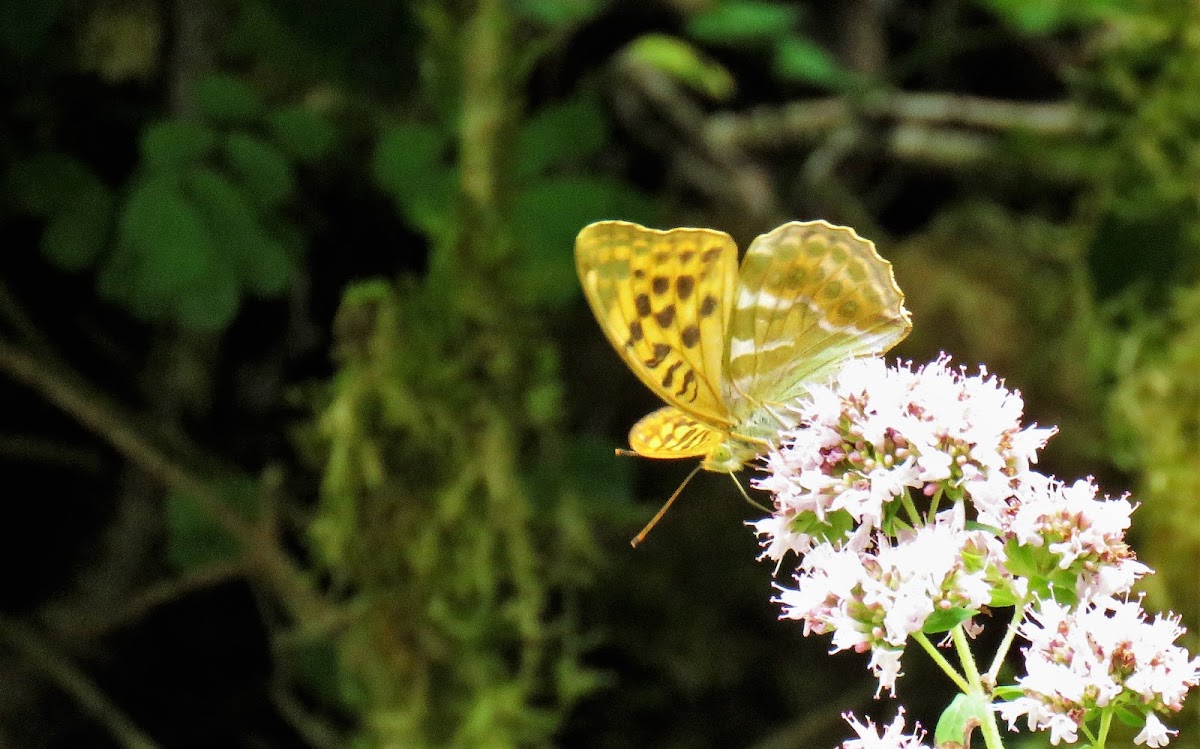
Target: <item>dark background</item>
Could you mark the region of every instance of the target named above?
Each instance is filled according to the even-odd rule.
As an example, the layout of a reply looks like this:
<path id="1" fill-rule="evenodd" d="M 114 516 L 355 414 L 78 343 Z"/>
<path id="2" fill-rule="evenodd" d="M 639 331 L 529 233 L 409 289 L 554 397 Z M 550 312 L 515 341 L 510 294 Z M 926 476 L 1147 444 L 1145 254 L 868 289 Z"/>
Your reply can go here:
<path id="1" fill-rule="evenodd" d="M 702 475 L 636 552 L 626 543 L 693 466 L 612 457 L 631 423 L 657 405 L 604 340 L 581 297 L 571 256 L 574 234 L 597 218 L 721 228 L 744 244 L 785 220 L 821 218 L 855 227 L 893 261 L 915 328 L 893 354 L 922 363 L 945 351 L 973 371 L 981 363 L 1024 393 L 1028 421 L 1059 426 L 1040 468 L 1068 480 L 1094 474 L 1106 491 L 1141 501 L 1131 540 L 1158 574 L 1145 585 L 1149 609 L 1175 609 L 1194 630 L 1200 454 L 1200 6 L 1168 0 L 849 0 L 845 2 L 524 0 L 311 2 L 307 0 L 3 0 L 0 14 L 0 463 L 8 479 L 0 542 L 0 746 L 491 747 L 832 747 L 849 732 L 837 715 L 846 708 L 890 721 L 895 705 L 874 702 L 863 656 L 825 654 L 829 644 L 777 619 L 770 574 L 744 521 L 756 517 L 724 476 Z M 954 690 L 915 650 L 898 690 L 909 716 L 931 727 Z M 1197 744 L 1191 710 L 1167 722 L 1183 729 L 1176 746 Z"/>

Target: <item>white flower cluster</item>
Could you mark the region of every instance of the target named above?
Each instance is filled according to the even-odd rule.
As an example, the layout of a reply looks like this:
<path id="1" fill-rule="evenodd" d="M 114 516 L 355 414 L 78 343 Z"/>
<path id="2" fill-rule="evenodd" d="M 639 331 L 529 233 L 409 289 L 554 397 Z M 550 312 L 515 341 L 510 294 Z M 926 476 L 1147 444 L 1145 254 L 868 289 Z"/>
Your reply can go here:
<path id="1" fill-rule="evenodd" d="M 1050 730 L 1053 742 L 1076 740 L 1077 730 L 1115 700 L 1145 721 L 1139 740 L 1161 747 L 1170 735 L 1153 713 L 1178 711 L 1184 692 L 1196 682 L 1196 664 L 1171 643 L 1179 632 L 1176 618 L 1145 624 L 1136 603 L 1123 603 L 1133 584 L 1150 570 L 1135 559 L 1124 538 L 1134 506 L 1127 498 L 1102 499 L 1090 478 L 1067 485 L 1034 470 L 1038 453 L 1055 430 L 1021 425 L 1023 399 L 985 372 L 970 376 L 943 357 L 928 365 L 887 367 L 880 359 L 852 360 L 829 385 L 813 387 L 803 401 L 794 405 L 799 423 L 766 458 L 766 476 L 756 485 L 774 495 L 774 514 L 753 524 L 768 558 L 780 567 L 793 553 L 798 558 L 793 586 L 781 587 L 782 617 L 803 621 L 806 633 L 831 634 L 833 650 L 871 651 L 871 667 L 882 688 L 894 692 L 902 653 L 910 637 L 947 632 L 961 624 L 969 635 L 981 629 L 977 619 L 985 607 L 1019 606 L 1029 618 L 1019 632 L 1033 643 L 1027 652 L 1026 695 L 997 708 L 1011 723 L 1024 714 L 1032 727 Z M 1093 670 L 1075 671 L 1060 662 L 1063 651 L 1037 638 L 1050 631 L 1077 649 L 1097 626 L 1119 631 L 1115 622 L 1148 630 L 1136 643 L 1097 642 Z M 1168 661 L 1171 681 L 1161 673 Z"/>
<path id="2" fill-rule="evenodd" d="M 1158 747 L 1165 746 L 1175 731 L 1166 728 L 1153 712 L 1178 712 L 1188 690 L 1200 681 L 1200 658 L 1189 660 L 1187 651 L 1173 643 L 1183 632 L 1177 617 L 1159 615 L 1150 623 L 1137 602 L 1110 602 L 1074 608 L 1046 600 L 1021 628 L 1021 634 L 1031 643 L 1025 652 L 1026 675 L 1018 680 L 1024 695 L 998 706 L 998 712 L 1013 727 L 1020 716 L 1026 716 L 1030 730 L 1050 730 L 1051 744 L 1075 743 L 1080 726 L 1079 717 L 1100 708 L 1131 708 L 1148 716 L 1143 730 L 1135 739 L 1135 743 Z"/>
<path id="3" fill-rule="evenodd" d="M 944 516 L 943 521 L 902 534 L 895 542 L 882 534 L 864 549 L 857 545 L 825 543 L 814 546 L 801 560 L 795 589 L 783 589 L 778 599 L 784 605 L 783 617 L 804 621 L 806 634 L 832 633 L 834 650 L 871 651 L 871 668 L 884 688 L 894 690 L 902 653 L 909 636 L 922 630 L 935 614 L 948 615 L 950 623 L 958 623 L 955 612 L 976 611 L 991 600 L 992 588 L 988 578 L 999 576 L 996 560 L 1003 557 L 1003 546 L 987 532 L 962 530 Z"/>

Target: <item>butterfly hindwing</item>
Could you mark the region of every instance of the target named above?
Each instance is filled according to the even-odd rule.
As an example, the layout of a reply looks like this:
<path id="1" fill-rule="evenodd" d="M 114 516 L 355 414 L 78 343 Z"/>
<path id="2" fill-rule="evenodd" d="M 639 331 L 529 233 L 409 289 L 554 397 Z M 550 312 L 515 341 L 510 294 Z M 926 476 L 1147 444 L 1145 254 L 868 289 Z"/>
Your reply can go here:
<path id="1" fill-rule="evenodd" d="M 721 381 L 727 326 L 737 280 L 737 248 L 730 236 L 720 231 L 682 228 L 662 232 L 624 221 L 601 221 L 583 228 L 576 241 L 576 263 L 585 294 L 607 337 L 633 371 L 656 394 L 688 416 L 709 425 L 726 428 L 732 423 Z"/>
<path id="2" fill-rule="evenodd" d="M 851 358 L 882 354 L 906 336 L 912 326 L 890 264 L 878 255 L 872 242 L 859 237 L 852 229 L 818 221 L 788 223 L 755 239 L 742 262 L 734 308 L 729 326 L 724 376 L 727 396 L 738 419 L 764 403 L 784 403 L 802 394 L 810 382 L 828 377 L 838 365 Z"/>
<path id="3" fill-rule="evenodd" d="M 629 432 L 629 443 L 633 450 L 644 457 L 666 459 L 682 458 L 706 455 L 724 439 L 723 433 L 697 421 L 678 409 L 668 405 L 650 413 L 635 424 Z"/>

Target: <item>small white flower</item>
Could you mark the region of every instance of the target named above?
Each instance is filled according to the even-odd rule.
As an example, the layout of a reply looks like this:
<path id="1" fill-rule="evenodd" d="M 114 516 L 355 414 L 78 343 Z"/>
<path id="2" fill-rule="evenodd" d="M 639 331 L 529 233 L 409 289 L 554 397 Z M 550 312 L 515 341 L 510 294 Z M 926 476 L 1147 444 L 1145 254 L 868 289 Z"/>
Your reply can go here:
<path id="1" fill-rule="evenodd" d="M 843 713 L 843 717 L 859 736 L 855 739 L 848 739 L 842 743 L 841 749 L 927 749 L 923 742 L 927 732 L 922 730 L 919 723 L 915 724 L 913 734 L 904 734 L 904 709 L 901 707 L 892 723 L 887 726 L 881 736 L 873 721 L 868 718 L 865 724 L 861 722 L 850 712 Z"/>
<path id="2" fill-rule="evenodd" d="M 1153 749 L 1157 749 L 1168 744 L 1171 736 L 1177 735 L 1178 731 L 1174 729 L 1169 729 L 1153 714 L 1149 714 L 1146 719 L 1145 727 L 1134 739 L 1135 744 L 1145 744 Z"/>

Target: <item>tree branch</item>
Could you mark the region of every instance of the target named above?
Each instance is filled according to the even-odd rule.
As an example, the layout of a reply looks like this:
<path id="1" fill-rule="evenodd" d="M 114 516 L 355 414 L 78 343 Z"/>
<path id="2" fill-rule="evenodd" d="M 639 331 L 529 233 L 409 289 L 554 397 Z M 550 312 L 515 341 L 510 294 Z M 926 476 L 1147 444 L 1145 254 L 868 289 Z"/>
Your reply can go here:
<path id="1" fill-rule="evenodd" d="M 232 510 L 215 487 L 168 454 L 147 436 L 148 430 L 140 427 L 107 397 L 94 391 L 77 376 L 61 365 L 49 366 L 33 355 L 0 340 L 0 369 L 16 381 L 29 386 L 92 432 L 109 442 L 118 452 L 169 487 L 186 494 L 240 543 L 252 565 L 273 584 L 293 613 L 302 618 L 325 616 L 325 604 L 315 593 L 294 563 L 279 547 L 263 542 L 264 538 L 257 527 Z"/>
<path id="2" fill-rule="evenodd" d="M 777 149 L 812 143 L 831 130 L 850 124 L 859 117 L 893 123 L 898 127 L 941 128 L 940 133 L 956 127 L 995 133 L 1021 131 L 1047 136 L 1065 136 L 1089 133 L 1100 126 L 1100 117 L 1068 102 L 1030 103 L 998 100 L 975 96 L 949 94 L 893 92 L 870 100 L 856 109 L 848 99 L 837 97 L 792 103 L 777 107 L 758 107 L 746 113 L 717 113 L 708 118 L 705 127 L 712 141 L 746 149 Z M 979 142 L 986 142 L 981 135 L 975 134 Z"/>
<path id="3" fill-rule="evenodd" d="M 69 659 L 58 652 L 37 633 L 20 623 L 0 618 L 0 637 L 74 700 L 86 714 L 101 724 L 120 745 L 132 749 L 157 749 L 158 745 L 139 729 L 133 721 L 81 670 Z"/>

